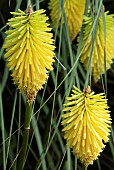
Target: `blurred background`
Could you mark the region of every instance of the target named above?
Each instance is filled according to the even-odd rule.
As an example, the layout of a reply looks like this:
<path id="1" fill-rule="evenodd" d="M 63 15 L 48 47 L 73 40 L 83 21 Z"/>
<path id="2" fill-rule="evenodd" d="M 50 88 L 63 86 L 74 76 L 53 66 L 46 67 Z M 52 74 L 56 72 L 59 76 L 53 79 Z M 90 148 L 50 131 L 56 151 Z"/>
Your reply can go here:
<path id="1" fill-rule="evenodd" d="M 45 170 L 82 170 L 82 165 L 76 158 L 73 154 L 71 150 L 66 146 L 66 142 L 63 137 L 63 132 L 61 132 L 62 127 L 60 122 L 61 122 L 62 105 L 64 101 L 66 95 L 70 94 L 73 84 L 78 85 L 83 91 L 83 86 L 85 81 L 86 73 L 81 63 L 79 61 L 78 66 L 75 70 L 75 76 L 73 72 L 74 77 L 70 74 L 65 81 L 61 83 L 64 78 L 72 66 L 75 59 L 77 38 L 76 38 L 70 46 L 65 37 L 69 35 L 67 35 L 63 27 L 62 34 L 62 41 L 61 38 L 61 32 L 59 29 L 57 33 L 53 30 L 54 37 L 56 37 L 56 56 L 64 66 L 66 70 L 63 69 L 57 60 L 54 64 L 54 70 L 50 74 L 48 81 L 43 90 L 39 91 L 34 105 L 34 115 L 32 119 L 30 133 L 28 156 L 26 161 L 25 170 L 34 170 L 38 169 Z M 12 80 L 11 73 L 8 69 L 4 57 L 4 51 L 2 47 L 4 40 L 5 36 L 5 32 L 8 28 L 6 24 L 9 18 L 14 17 L 9 13 L 12 11 L 17 11 L 18 8 L 25 11 L 27 7 L 28 1 L 24 0 L 0 0 L 0 169 L 3 169 L 3 159 L 4 151 L 7 158 L 7 170 L 9 169 L 16 170 L 16 156 L 18 156 L 20 145 L 21 147 L 22 133 L 24 120 L 25 108 L 25 99 L 24 95 L 19 92 L 14 85 Z M 110 136 L 110 141 L 106 145 L 106 147 L 97 161 L 95 161 L 93 165 L 89 166 L 88 170 L 113 170 L 114 168 L 114 103 L 114 63 L 113 63 L 110 70 L 108 70 L 107 75 L 107 94 L 108 104 L 110 107 L 110 112 L 112 120 L 112 133 Z M 46 15 L 49 16 L 49 24 L 53 27 L 50 17 L 50 12 L 48 8 L 48 0 L 33 0 L 32 3 L 35 11 L 36 10 L 39 2 L 39 7 L 46 10 Z M 106 12 L 107 10 L 112 14 L 114 14 L 114 0 L 104 0 L 103 2 Z M 101 80 L 96 83 L 92 83 L 92 89 L 97 93 L 103 92 L 103 86 Z M 72 56 L 70 51 L 70 50 L 72 50 Z M 7 153 L 8 149 L 10 151 Z"/>

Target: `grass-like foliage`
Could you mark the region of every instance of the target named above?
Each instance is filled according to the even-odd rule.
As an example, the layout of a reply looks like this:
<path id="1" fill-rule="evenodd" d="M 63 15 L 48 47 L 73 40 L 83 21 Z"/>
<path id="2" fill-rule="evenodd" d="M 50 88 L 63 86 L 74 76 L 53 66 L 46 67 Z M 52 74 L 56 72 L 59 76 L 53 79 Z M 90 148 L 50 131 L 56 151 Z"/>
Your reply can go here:
<path id="1" fill-rule="evenodd" d="M 36 0 L 29 0 L 25 1 L 19 0 L 0 0 L 0 36 L 1 40 L 0 45 L 0 169 L 7 170 L 77 170 L 85 169 L 92 170 L 110 170 L 114 169 L 114 118 L 113 114 L 114 110 L 114 35 L 114 11 L 107 7 L 112 2 L 99 0 Z M 27 8 L 32 6 L 33 9 Z"/>

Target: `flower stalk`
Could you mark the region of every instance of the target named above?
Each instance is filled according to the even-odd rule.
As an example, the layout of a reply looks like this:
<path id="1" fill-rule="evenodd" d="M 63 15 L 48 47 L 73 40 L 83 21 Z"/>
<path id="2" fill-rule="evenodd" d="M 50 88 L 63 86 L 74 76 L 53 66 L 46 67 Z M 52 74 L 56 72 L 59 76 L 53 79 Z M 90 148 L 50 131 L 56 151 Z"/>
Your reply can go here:
<path id="1" fill-rule="evenodd" d="M 47 22 L 48 18 L 45 13 L 45 10 L 41 9 L 36 11 L 33 11 L 32 5 L 29 5 L 26 11 L 26 13 L 19 9 L 17 12 L 11 12 L 11 14 L 15 15 L 13 18 L 9 19 L 7 25 L 9 25 L 10 29 L 6 31 L 7 37 L 5 38 L 5 42 L 3 46 L 3 47 L 6 51 L 5 56 L 4 54 L 5 59 L 6 57 L 8 69 L 12 71 L 12 76 L 14 83 L 18 88 L 19 90 L 25 94 L 27 100 L 25 117 L 24 128 L 23 136 L 22 147 L 19 157 L 18 166 L 17 170 L 23 170 L 29 137 L 30 123 L 32 112 L 32 104 L 34 101 L 38 91 L 43 88 L 43 86 L 46 82 L 48 78 L 48 72 L 54 69 L 52 65 L 55 60 L 53 59 L 55 54 L 54 53 L 55 46 L 54 45 L 53 34 L 49 31 L 53 30 Z"/>
<path id="2" fill-rule="evenodd" d="M 87 166 L 83 165 L 82 168 L 82 170 L 87 170 Z"/>
<path id="3" fill-rule="evenodd" d="M 25 118 L 24 127 L 24 131 L 23 136 L 22 147 L 19 157 L 18 167 L 17 170 L 23 170 L 25 159 L 25 157 L 27 149 L 28 142 L 29 136 L 30 127 L 30 123 L 32 112 L 32 104 L 29 104 L 27 101 L 26 106 Z"/>

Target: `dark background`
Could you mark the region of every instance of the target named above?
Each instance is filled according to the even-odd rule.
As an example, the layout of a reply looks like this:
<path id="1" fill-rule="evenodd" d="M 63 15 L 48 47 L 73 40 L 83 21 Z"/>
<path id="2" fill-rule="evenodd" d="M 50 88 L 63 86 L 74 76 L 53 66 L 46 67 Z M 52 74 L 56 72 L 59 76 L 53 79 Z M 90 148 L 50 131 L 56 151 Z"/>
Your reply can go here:
<path id="1" fill-rule="evenodd" d="M 9 131 L 9 130 L 11 118 L 10 112 L 11 113 L 13 106 L 15 90 L 16 89 L 13 83 L 12 82 L 10 74 L 8 72 L 7 82 L 3 92 L 3 101 L 4 111 L 5 127 L 8 133 Z M 110 107 L 111 114 L 113 125 L 112 123 L 112 127 L 114 127 L 114 64 L 112 64 L 112 68 L 107 72 L 107 78 L 108 82 L 107 87 L 107 93 L 108 103 Z M 15 0 L 11 0 L 10 5 L 8 0 L 0 0 L 0 28 L 4 27 L 8 19 L 12 17 L 12 16 L 9 11 L 14 11 L 16 6 L 16 2 Z M 101 155 L 100 160 L 102 170 L 114 170 L 114 159 L 110 150 L 109 144 L 108 143 L 104 151 Z M 44 144 L 44 146 L 47 139 L 46 133 L 49 128 L 50 120 L 50 114 L 46 117 L 44 114 L 39 120 L 40 132 L 41 130 L 42 137 Z M 104 4 L 106 12 L 108 10 L 112 13 L 114 14 L 114 0 L 104 0 Z M 4 75 L 5 77 L 4 73 L 5 61 L 1 55 L 1 51 L 2 49 L 0 48 L 0 80 L 1 82 Z M 97 93 L 102 92 L 102 85 L 101 81 L 97 82 L 99 83 L 93 84 L 93 90 Z M 0 47 L 3 47 L 2 46 L 5 35 L 4 32 L 8 29 L 5 27 L 0 33 Z M 32 158 L 30 154 L 29 157 L 27 164 L 27 167 L 32 170 L 34 166 L 32 166 L 35 162 Z M 49 84 L 47 87 L 47 96 L 51 94 L 52 91 L 53 93 L 54 88 L 51 83 L 51 79 L 49 79 Z M 98 168 L 96 161 L 93 165 L 94 166 L 89 166 L 88 170 L 97 170 Z M 25 10 L 27 5 L 26 1 L 22 1 L 21 6 L 21 10 Z M 41 6 L 45 9 L 47 9 L 47 2 L 49 1 L 45 0 L 47 1 L 42 2 Z M 24 117 L 25 107 L 23 101 L 22 103 L 23 112 L 22 115 L 22 121 L 24 121 Z M 0 169 L 2 169 L 2 159 L 1 157 L 2 153 L 2 149 L 0 149 Z M 42 124 L 43 120 L 48 122 L 44 128 Z M 36 144 L 34 140 L 32 146 L 35 150 L 35 146 Z M 81 170 L 81 165 L 79 162 L 79 165 L 78 169 Z M 16 130 L 18 126 L 14 125 L 14 130 Z M 56 160 L 57 158 L 55 155 L 54 160 L 56 164 Z M 38 106 L 35 106 L 36 111 L 38 108 Z M 49 105 L 51 105 L 51 101 L 50 99 Z M 32 130 L 31 129 L 30 135 L 32 134 Z M 49 13 L 48 9 L 47 11 L 47 15 Z M 2 142 L 0 137 L 0 144 Z M 16 107 L 18 108 L 18 103 Z M 1 130 L 0 132 L 0 136 L 1 136 Z M 14 136 L 14 141 L 15 139 L 15 134 Z M 50 153 L 52 152 L 51 150 Z"/>

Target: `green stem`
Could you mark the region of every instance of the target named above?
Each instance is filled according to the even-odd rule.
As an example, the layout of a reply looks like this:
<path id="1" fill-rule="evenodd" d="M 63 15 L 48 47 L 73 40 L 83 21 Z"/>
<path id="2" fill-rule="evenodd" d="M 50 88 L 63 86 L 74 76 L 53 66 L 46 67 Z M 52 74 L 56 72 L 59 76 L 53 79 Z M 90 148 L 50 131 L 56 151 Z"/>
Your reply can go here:
<path id="1" fill-rule="evenodd" d="M 25 118 L 24 127 L 24 131 L 23 136 L 22 147 L 19 157 L 18 167 L 17 170 L 23 170 L 23 167 L 25 162 L 25 158 L 28 142 L 29 137 L 30 123 L 32 111 L 32 104 L 29 104 L 27 101 L 26 106 Z"/>
<path id="2" fill-rule="evenodd" d="M 82 170 L 87 170 L 87 165 L 86 167 L 83 163 Z"/>

